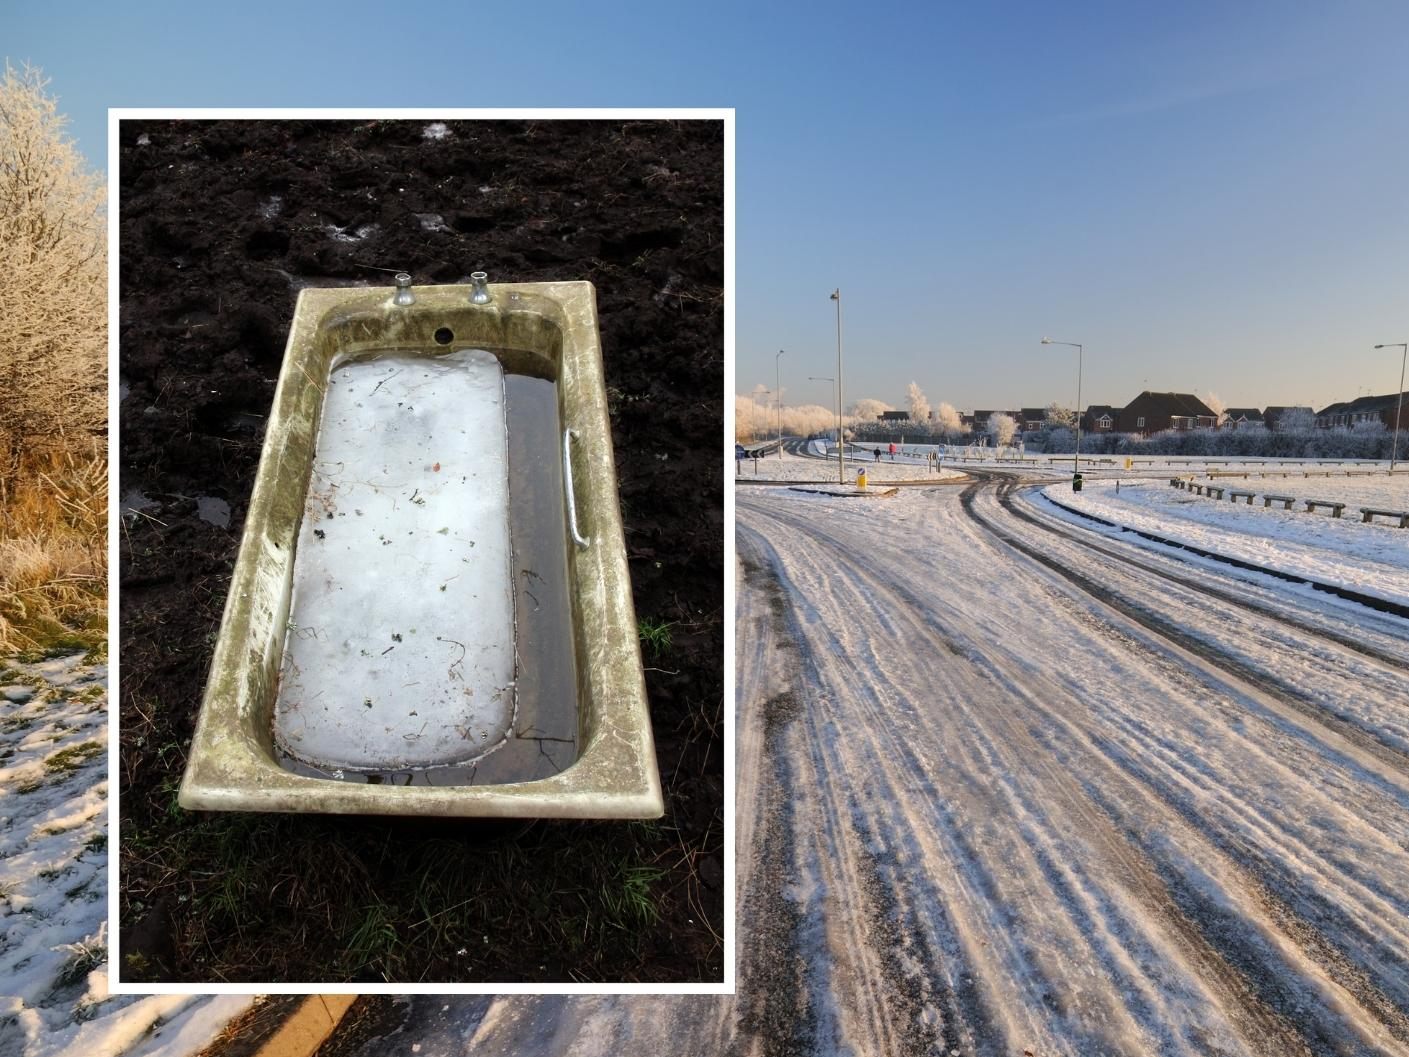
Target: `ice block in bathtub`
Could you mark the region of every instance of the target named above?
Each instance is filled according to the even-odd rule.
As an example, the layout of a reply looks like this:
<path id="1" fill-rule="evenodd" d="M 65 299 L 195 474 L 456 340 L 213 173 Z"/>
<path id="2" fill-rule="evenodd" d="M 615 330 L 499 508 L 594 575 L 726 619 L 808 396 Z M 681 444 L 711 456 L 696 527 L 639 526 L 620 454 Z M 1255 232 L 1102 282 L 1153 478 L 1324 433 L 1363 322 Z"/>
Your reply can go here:
<path id="1" fill-rule="evenodd" d="M 291 610 L 274 719 L 274 739 L 291 755 L 318 768 L 381 771 L 466 763 L 502 744 L 514 719 L 516 663 L 503 370 L 496 356 L 484 350 L 460 350 L 440 357 L 389 352 L 345 362 L 332 371 L 325 393 L 315 459 L 296 550 Z"/>

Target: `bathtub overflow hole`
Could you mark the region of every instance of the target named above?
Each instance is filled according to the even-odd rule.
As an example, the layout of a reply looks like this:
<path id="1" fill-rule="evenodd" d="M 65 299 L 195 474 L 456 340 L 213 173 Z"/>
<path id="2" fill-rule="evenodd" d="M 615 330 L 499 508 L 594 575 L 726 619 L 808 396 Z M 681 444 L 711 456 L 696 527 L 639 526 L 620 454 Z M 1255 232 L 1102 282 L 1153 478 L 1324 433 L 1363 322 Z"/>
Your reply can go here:
<path id="1" fill-rule="evenodd" d="M 448 345 L 454 338 L 454 334 L 452 330 L 446 327 L 441 327 L 435 331 L 433 336 L 435 341 L 441 345 Z"/>

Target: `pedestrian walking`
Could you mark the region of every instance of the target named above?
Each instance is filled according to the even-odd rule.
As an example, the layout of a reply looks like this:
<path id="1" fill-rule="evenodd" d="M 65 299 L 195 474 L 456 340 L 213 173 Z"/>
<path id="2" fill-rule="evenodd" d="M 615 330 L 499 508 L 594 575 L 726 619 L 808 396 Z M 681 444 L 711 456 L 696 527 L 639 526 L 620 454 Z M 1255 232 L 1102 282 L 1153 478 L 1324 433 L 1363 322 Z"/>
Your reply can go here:
<path id="1" fill-rule="evenodd" d="M 874 450 L 874 461 L 878 463 L 881 459 L 881 452 L 878 446 Z"/>

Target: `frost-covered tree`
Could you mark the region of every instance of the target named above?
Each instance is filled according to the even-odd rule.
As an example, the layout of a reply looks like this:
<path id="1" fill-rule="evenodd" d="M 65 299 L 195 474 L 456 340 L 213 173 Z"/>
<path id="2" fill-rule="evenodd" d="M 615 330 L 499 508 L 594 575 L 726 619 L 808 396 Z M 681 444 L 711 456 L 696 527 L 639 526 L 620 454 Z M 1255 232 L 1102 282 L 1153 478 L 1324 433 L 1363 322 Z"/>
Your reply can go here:
<path id="1" fill-rule="evenodd" d="M 946 402 L 941 402 L 936 413 L 936 427 L 946 435 L 957 435 L 966 431 L 959 413 L 952 405 Z"/>
<path id="2" fill-rule="evenodd" d="M 36 438 L 87 449 L 106 426 L 106 262 L 104 190 L 100 176 L 88 168 L 64 130 L 66 124 L 39 71 L 27 66 L 17 70 L 7 65 L 0 81 L 0 306 L 0 429 L 8 445 L 11 472 L 21 453 Z"/>
<path id="3" fill-rule="evenodd" d="M 748 442 L 754 440 L 756 425 L 759 420 L 758 407 L 755 401 L 748 395 L 736 394 L 735 399 L 735 440 L 742 442 Z"/>
<path id="4" fill-rule="evenodd" d="M 930 407 L 929 403 L 923 392 L 915 381 L 911 381 L 908 386 L 907 393 L 908 412 L 913 423 L 925 424 L 929 422 Z"/>
<path id="5" fill-rule="evenodd" d="M 1204 402 L 1209 409 L 1213 412 L 1216 417 L 1216 425 L 1220 427 L 1225 423 L 1227 416 L 1225 404 L 1217 394 L 1209 391 L 1204 398 Z"/>
<path id="6" fill-rule="evenodd" d="M 994 445 L 998 447 L 1007 446 L 1012 440 L 1017 431 L 1017 422 L 1013 417 L 1003 412 L 995 412 L 988 417 L 987 432 L 992 436 Z"/>
<path id="7" fill-rule="evenodd" d="M 1315 413 L 1308 408 L 1291 408 L 1281 413 L 1277 421 L 1276 431 L 1283 433 L 1307 432 L 1315 428 Z"/>
<path id="8" fill-rule="evenodd" d="M 1077 413 L 1054 402 L 1046 407 L 1044 418 L 1044 427 L 1050 429 L 1075 429 Z"/>
<path id="9" fill-rule="evenodd" d="M 894 410 L 890 405 L 873 398 L 863 398 L 856 401 L 851 408 L 849 414 L 853 419 L 862 422 L 875 420 L 884 412 Z"/>

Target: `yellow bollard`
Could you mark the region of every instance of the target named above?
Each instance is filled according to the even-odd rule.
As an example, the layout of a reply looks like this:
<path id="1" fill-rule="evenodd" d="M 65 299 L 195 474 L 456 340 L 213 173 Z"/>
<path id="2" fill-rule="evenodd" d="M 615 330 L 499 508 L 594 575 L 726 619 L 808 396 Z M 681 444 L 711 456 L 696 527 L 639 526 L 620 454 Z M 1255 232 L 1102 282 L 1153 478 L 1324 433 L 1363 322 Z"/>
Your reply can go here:
<path id="1" fill-rule="evenodd" d="M 867 475 L 865 469 L 858 471 L 858 476 L 857 485 L 859 490 L 863 492 L 867 489 Z"/>

